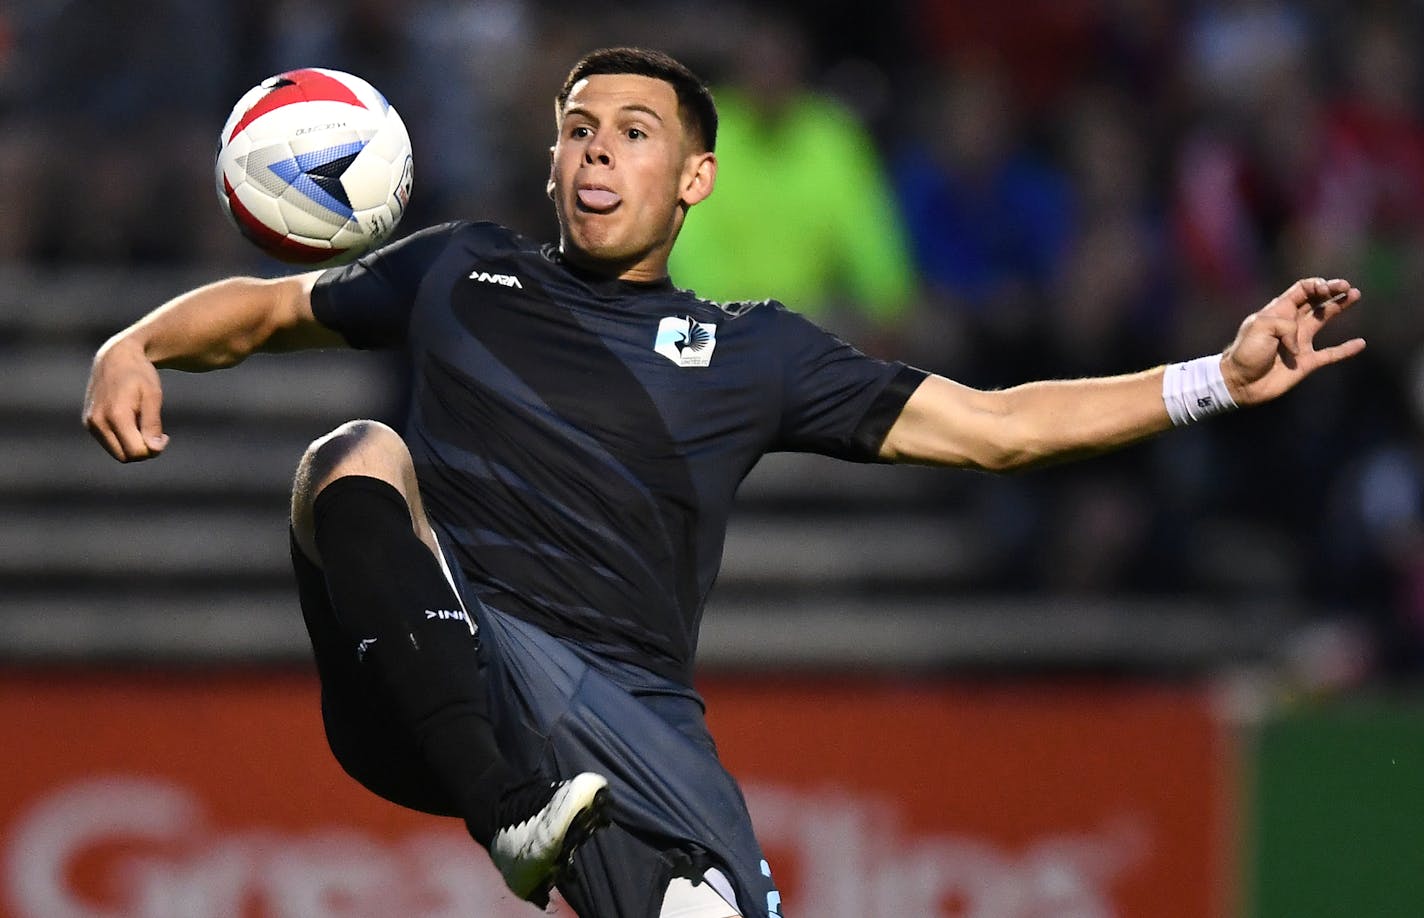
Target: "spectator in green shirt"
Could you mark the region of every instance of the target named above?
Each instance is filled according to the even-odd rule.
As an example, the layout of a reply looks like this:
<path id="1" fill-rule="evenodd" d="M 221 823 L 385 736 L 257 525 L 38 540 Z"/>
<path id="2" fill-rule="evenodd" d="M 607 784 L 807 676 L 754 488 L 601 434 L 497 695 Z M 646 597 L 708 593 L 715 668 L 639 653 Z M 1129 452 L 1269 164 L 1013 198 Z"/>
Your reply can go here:
<path id="1" fill-rule="evenodd" d="M 673 280 L 705 297 L 725 301 L 775 297 L 843 334 L 855 334 L 870 342 L 890 336 L 908 312 L 916 285 L 906 238 L 878 153 L 864 127 L 848 109 L 807 86 L 804 77 L 806 54 L 803 36 L 786 23 L 766 23 L 745 31 L 747 37 L 735 54 L 736 77 L 730 86 L 716 88 L 720 116 L 718 189 L 685 224 L 670 266 Z"/>

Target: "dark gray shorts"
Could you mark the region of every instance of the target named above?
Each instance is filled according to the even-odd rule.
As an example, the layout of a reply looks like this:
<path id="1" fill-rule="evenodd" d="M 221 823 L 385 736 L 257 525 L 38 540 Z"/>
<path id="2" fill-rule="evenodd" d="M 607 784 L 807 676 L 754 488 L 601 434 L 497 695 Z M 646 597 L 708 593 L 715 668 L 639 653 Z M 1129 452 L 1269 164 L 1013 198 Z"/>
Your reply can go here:
<path id="1" fill-rule="evenodd" d="M 592 770 L 607 777 L 611 786 L 610 824 L 579 849 L 572 878 L 559 889 L 580 918 L 657 918 L 669 879 L 679 875 L 698 882 L 708 868 L 717 867 L 732 884 L 741 914 L 749 918 L 780 918 L 780 902 L 738 786 L 721 764 L 705 722 L 703 701 L 694 690 L 631 664 L 604 659 L 518 619 L 466 599 L 479 630 L 478 666 L 471 666 L 470 678 L 484 679 L 500 749 L 516 769 L 553 780 Z M 352 777 L 382 797 L 414 809 L 448 816 L 457 812 L 420 759 L 413 742 L 359 665 L 328 601 L 323 574 L 294 548 L 293 560 L 305 618 L 322 683 L 323 718 L 333 754 Z"/>
<path id="2" fill-rule="evenodd" d="M 733 884 L 741 913 L 748 918 L 779 917 L 779 900 L 738 786 L 721 764 L 705 722 L 703 701 L 693 690 L 630 664 L 599 658 L 532 625 L 486 607 L 475 611 L 499 741 L 515 764 L 554 778 L 592 770 L 609 777 L 613 824 L 597 834 L 577 855 L 575 877 L 560 890 L 582 918 L 656 918 L 669 880 L 676 875 L 698 880 L 708 867 L 717 866 Z"/>

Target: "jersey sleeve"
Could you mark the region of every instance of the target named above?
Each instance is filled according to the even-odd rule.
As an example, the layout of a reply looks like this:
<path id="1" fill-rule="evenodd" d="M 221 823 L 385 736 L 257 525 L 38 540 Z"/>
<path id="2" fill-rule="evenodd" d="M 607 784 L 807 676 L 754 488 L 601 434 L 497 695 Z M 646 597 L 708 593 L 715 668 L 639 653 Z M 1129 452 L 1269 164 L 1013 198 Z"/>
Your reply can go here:
<path id="1" fill-rule="evenodd" d="M 783 363 L 783 406 L 779 435 L 772 450 L 811 452 L 854 461 L 876 461 L 880 447 L 907 400 L 928 374 L 903 363 L 872 358 L 796 313 L 774 303 Z"/>
<path id="2" fill-rule="evenodd" d="M 318 278 L 311 295 L 313 312 L 318 321 L 342 334 L 351 346 L 363 349 L 400 346 L 405 340 L 410 316 L 418 290 L 427 271 L 446 246 L 459 223 L 448 223 L 424 229 L 372 252 L 349 264 L 329 269 Z"/>

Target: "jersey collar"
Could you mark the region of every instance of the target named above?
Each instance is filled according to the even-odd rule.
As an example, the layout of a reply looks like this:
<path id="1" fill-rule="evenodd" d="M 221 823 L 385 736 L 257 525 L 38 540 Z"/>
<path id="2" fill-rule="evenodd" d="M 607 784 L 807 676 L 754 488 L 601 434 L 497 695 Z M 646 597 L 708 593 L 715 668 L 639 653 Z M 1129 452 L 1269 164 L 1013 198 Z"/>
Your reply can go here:
<path id="1" fill-rule="evenodd" d="M 668 275 L 653 281 L 631 281 L 598 273 L 573 264 L 566 259 L 556 244 L 548 243 L 541 247 L 541 252 L 547 260 L 557 265 L 594 291 L 605 296 L 647 292 L 672 292 L 677 289 Z"/>

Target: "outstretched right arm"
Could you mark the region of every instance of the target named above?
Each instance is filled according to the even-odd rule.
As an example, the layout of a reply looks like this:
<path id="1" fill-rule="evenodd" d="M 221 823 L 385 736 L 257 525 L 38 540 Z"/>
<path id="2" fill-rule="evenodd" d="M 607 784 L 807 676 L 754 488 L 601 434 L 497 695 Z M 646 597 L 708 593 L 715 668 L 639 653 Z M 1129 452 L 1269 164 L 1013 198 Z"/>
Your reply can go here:
<path id="1" fill-rule="evenodd" d="M 315 320 L 310 295 L 320 270 L 278 279 L 232 278 L 204 286 L 175 297 L 108 340 L 95 355 L 85 397 L 82 421 L 99 443 L 117 460 L 127 462 L 154 458 L 168 445 L 160 419 L 162 396 L 158 368 L 204 371 L 233 366 L 255 352 L 345 346 L 345 338 Z"/>

